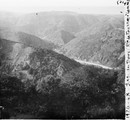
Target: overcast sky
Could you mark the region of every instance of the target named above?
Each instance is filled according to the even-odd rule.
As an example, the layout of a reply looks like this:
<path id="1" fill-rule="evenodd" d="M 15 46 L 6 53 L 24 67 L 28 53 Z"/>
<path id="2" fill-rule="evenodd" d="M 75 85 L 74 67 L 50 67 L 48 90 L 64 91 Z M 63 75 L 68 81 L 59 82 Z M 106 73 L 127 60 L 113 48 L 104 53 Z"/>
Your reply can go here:
<path id="1" fill-rule="evenodd" d="M 31 12 L 48 11 L 70 11 L 82 13 L 86 13 L 103 14 L 120 14 L 120 11 L 123 11 L 124 8 L 121 5 L 119 6 L 116 4 L 117 0 L 0 0 L 0 11 L 20 12 L 26 13 Z"/>

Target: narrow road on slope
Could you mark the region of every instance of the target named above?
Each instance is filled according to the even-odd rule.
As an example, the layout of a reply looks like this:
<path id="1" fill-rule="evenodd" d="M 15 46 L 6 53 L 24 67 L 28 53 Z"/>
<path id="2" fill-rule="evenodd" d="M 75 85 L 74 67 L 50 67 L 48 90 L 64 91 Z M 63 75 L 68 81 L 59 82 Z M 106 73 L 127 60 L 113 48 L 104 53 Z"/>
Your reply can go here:
<path id="1" fill-rule="evenodd" d="M 105 69 L 116 69 L 111 67 L 110 67 L 99 64 L 90 62 L 88 62 L 84 60 L 73 59 L 76 61 L 82 64 L 87 65 L 93 65 L 99 67 L 101 67 Z"/>

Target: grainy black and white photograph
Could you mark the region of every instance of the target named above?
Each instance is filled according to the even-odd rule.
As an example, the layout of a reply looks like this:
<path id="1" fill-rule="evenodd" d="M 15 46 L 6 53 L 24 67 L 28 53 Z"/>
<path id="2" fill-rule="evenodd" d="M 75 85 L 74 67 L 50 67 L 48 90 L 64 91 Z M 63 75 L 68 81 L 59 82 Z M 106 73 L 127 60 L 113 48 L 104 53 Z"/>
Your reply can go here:
<path id="1" fill-rule="evenodd" d="M 3 119 L 125 119 L 125 47 L 124 16 L 124 5 L 120 4 L 119 0 L 0 0 L 0 118 Z"/>

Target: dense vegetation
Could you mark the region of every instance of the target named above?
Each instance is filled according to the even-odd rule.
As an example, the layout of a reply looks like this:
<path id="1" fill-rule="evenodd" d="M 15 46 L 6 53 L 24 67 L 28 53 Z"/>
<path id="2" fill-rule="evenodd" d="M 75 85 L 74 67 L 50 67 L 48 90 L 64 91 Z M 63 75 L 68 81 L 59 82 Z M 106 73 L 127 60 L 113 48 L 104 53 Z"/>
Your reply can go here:
<path id="1" fill-rule="evenodd" d="M 15 76 L 5 75 L 2 71 L 0 79 L 1 91 L 1 105 L 5 106 L 9 111 L 11 115 L 17 118 L 17 114 L 29 114 L 34 115 L 34 118 L 124 118 L 124 107 L 125 102 L 124 98 L 124 85 L 120 82 L 118 82 L 120 78 L 121 71 L 105 70 L 101 68 L 97 68 L 93 66 L 85 66 L 72 70 L 63 76 L 61 77 L 55 77 L 52 75 L 46 75 L 46 77 L 41 77 L 41 79 L 33 80 L 28 79 L 24 80 L 20 79 Z"/>

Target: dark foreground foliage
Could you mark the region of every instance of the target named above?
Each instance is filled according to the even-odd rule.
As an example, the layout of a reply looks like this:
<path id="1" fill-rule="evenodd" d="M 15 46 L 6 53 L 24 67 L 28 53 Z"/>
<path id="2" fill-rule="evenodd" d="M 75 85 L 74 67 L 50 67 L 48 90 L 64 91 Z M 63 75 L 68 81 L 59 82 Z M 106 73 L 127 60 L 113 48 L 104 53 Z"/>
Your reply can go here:
<path id="1" fill-rule="evenodd" d="M 125 114 L 125 108 L 124 85 L 120 82 L 118 82 L 120 78 L 119 77 L 122 73 L 112 70 L 105 70 L 101 68 L 97 68 L 90 66 L 86 66 L 73 70 L 64 76 L 60 78 L 55 78 L 51 75 L 47 75 L 46 77 L 42 78 L 34 83 L 33 80 L 29 80 L 23 81 L 19 79 L 15 76 L 2 75 L 0 78 L 1 92 L 0 104 L 6 108 L 11 116 L 14 116 L 14 118 L 18 118 L 17 115 L 20 114 L 27 114 L 34 115 L 33 119 L 34 118 L 114 118 L 124 118 Z"/>

